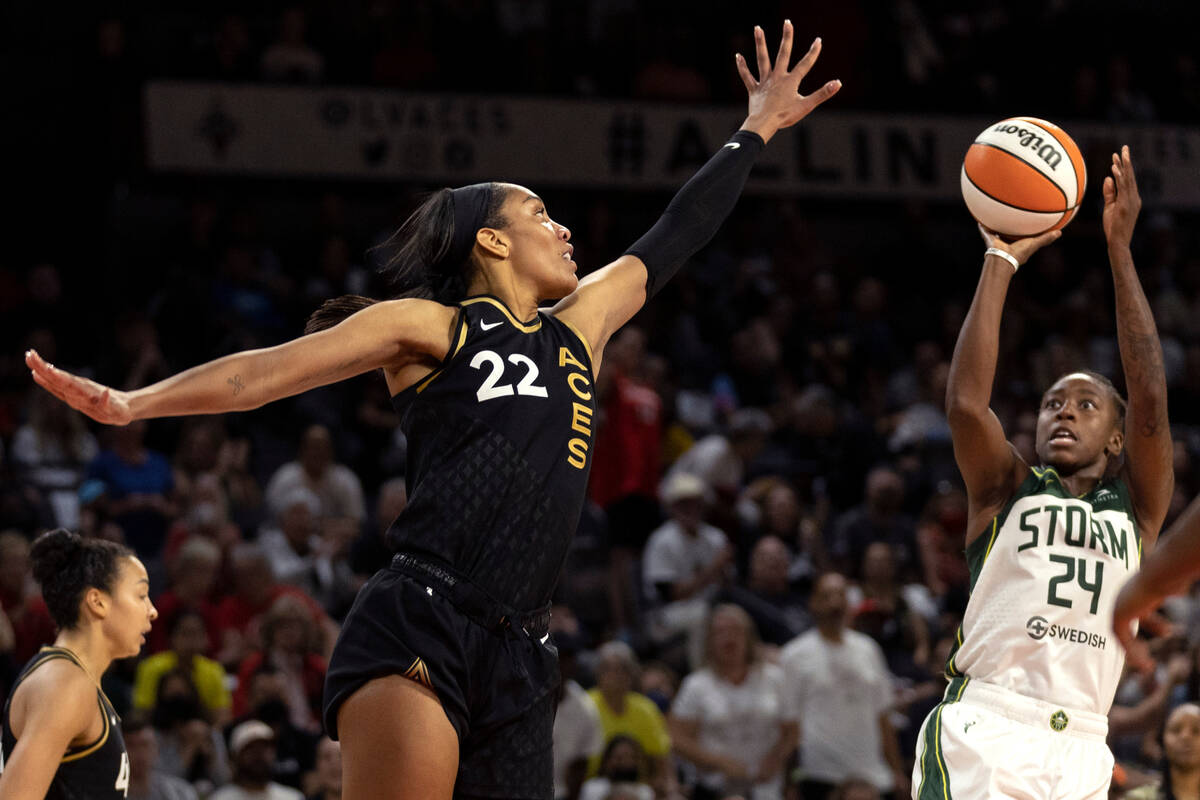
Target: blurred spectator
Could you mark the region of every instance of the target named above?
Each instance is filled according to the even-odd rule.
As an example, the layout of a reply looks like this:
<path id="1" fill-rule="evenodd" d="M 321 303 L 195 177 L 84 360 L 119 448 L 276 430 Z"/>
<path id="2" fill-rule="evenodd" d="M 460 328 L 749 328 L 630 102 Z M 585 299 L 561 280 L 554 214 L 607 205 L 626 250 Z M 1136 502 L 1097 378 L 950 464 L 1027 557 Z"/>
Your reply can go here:
<path id="1" fill-rule="evenodd" d="M 959 487 L 947 487 L 927 501 L 918 522 L 916 535 L 920 556 L 924 584 L 935 597 L 944 597 L 951 594 L 961 597 L 964 608 L 968 588 L 969 574 L 963 553 L 966 534 L 967 504 L 965 492 Z"/>
<path id="2" fill-rule="evenodd" d="M 76 530 L 79 526 L 79 503 L 78 490 L 88 465 L 98 454 L 99 448 L 94 436 L 86 429 L 83 416 L 55 398 L 39 390 L 28 405 L 29 421 L 17 429 L 12 439 L 11 456 L 17 476 L 36 487 L 50 504 L 58 526 Z"/>
<path id="3" fill-rule="evenodd" d="M 636 741 L 650 761 L 651 783 L 659 789 L 669 782 L 669 756 L 671 745 L 670 738 L 663 715 L 649 699 L 635 690 L 639 683 L 639 663 L 632 649 L 626 643 L 614 641 L 603 645 L 598 649 L 595 668 L 596 687 L 588 693 L 598 711 L 605 742 L 620 734 L 628 735 Z"/>
<path id="4" fill-rule="evenodd" d="M 660 473 L 660 454 L 662 434 L 662 400 L 645 381 L 646 335 L 639 329 L 628 325 L 618 333 L 607 347 L 596 383 L 597 404 L 600 408 L 595 455 L 589 481 L 589 497 L 607 513 L 610 548 L 610 602 L 613 626 L 618 630 L 627 629 L 635 622 L 632 601 L 634 591 L 632 563 L 661 517 L 656 499 Z"/>
<path id="5" fill-rule="evenodd" d="M 247 712 L 236 718 L 226 729 L 231 730 L 247 720 L 259 720 L 269 725 L 275 735 L 275 759 L 271 771 L 275 781 L 299 789 L 303 787 L 305 775 L 315 768 L 317 747 L 321 735 L 298 728 L 291 722 L 288 703 L 288 676 L 268 661 L 262 663 L 250 677 L 239 685 L 239 690 L 245 685 Z"/>
<path id="6" fill-rule="evenodd" d="M 229 748 L 234 767 L 233 781 L 210 795 L 209 800 L 303 800 L 304 795 L 297 790 L 271 781 L 272 769 L 275 759 L 275 734 L 269 726 L 259 720 L 249 720 L 236 726 L 231 732 Z"/>
<path id="7" fill-rule="evenodd" d="M 677 672 L 661 661 L 652 661 L 642 665 L 639 691 L 652 701 L 664 714 L 668 711 L 678 691 L 680 679 Z"/>
<path id="8" fill-rule="evenodd" d="M 929 662 L 931 645 L 928 619 L 935 617 L 936 608 L 924 587 L 916 584 L 900 584 L 897 575 L 897 566 L 891 544 L 882 541 L 869 544 L 861 557 L 860 579 L 851 590 L 851 616 L 855 630 L 871 636 L 882 649 L 890 672 L 895 676 L 916 679 L 924 678 Z"/>
<path id="9" fill-rule="evenodd" d="M 196 689 L 186 671 L 178 669 L 162 676 L 159 681 L 157 695 L 153 704 L 152 721 L 158 738 L 158 766 L 164 773 L 188 782 L 203 796 L 228 781 L 230 773 L 225 744 L 218 730 L 212 726 Z"/>
<path id="10" fill-rule="evenodd" d="M 347 611 L 358 587 L 347 559 L 350 537 L 356 532 L 353 526 L 337 524 L 335 520 L 323 522 L 320 516 L 320 499 L 308 488 L 296 486 L 281 501 L 282 507 L 275 519 L 259 534 L 258 541 L 271 564 L 277 579 L 301 588 L 333 616 L 340 617 Z"/>
<path id="11" fill-rule="evenodd" d="M 1147 785 L 1126 793 L 1127 800 L 1164 800 L 1200 796 L 1200 707 L 1193 703 L 1187 703 L 1177 707 L 1168 715 L 1161 734 L 1163 751 L 1161 784 L 1157 785 Z"/>
<path id="12" fill-rule="evenodd" d="M 284 10 L 280 18 L 278 38 L 264 51 L 260 60 L 260 70 L 264 79 L 275 82 L 300 83 L 313 83 L 321 80 L 325 70 L 325 58 L 307 42 L 307 15 L 303 8 L 294 6 Z"/>
<path id="13" fill-rule="evenodd" d="M 671 518 L 651 534 L 646 546 L 643 561 L 644 591 L 651 607 L 647 617 L 649 634 L 656 644 L 664 644 L 681 635 L 687 637 L 692 664 L 701 661 L 701 635 L 710 602 L 726 579 L 733 557 L 733 550 L 727 538 L 720 530 L 703 522 L 707 488 L 701 479 L 689 473 L 683 472 L 668 476 L 662 490 L 662 500 Z"/>
<path id="14" fill-rule="evenodd" d="M 342 764 L 340 744 L 324 735 L 318 742 L 316 750 L 316 765 L 312 781 L 312 789 L 307 795 L 307 800 L 342 800 Z"/>
<path id="15" fill-rule="evenodd" d="M 648 773 L 645 756 L 638 742 L 630 736 L 622 734 L 612 738 L 604 749 L 600 759 L 597 776 L 584 783 L 578 795 L 578 800 L 610 800 L 618 789 L 627 794 L 617 795 L 623 797 L 628 796 L 635 800 L 654 800 L 655 790 L 647 783 Z"/>
<path id="16" fill-rule="evenodd" d="M 687 473 L 698 477 L 714 490 L 720 503 L 733 503 L 742 488 L 747 467 L 762 450 L 774 427 L 769 414 L 759 409 L 739 409 L 730 416 L 727 434 L 711 434 L 699 440 L 676 460 L 664 479 L 664 485 L 679 473 Z"/>
<path id="17" fill-rule="evenodd" d="M 705 666 L 685 677 L 668 718 L 674 751 L 694 765 L 700 772 L 693 797 L 723 798 L 738 793 L 760 800 L 784 800 L 784 768 L 797 743 L 797 722 L 785 692 L 784 673 L 778 666 L 762 661 L 753 621 L 740 607 L 721 604 L 714 608 L 707 629 Z"/>
<path id="18" fill-rule="evenodd" d="M 765 642 L 777 646 L 782 646 L 810 628 L 812 624 L 806 596 L 794 590 L 789 580 L 789 552 L 783 541 L 776 536 L 768 535 L 759 539 L 751 553 L 747 579 L 744 586 L 736 585 L 725 588 L 716 599 L 737 605 L 749 614 Z"/>
<path id="19" fill-rule="evenodd" d="M 369 576 L 389 564 L 394 553 L 387 544 L 386 537 L 388 529 L 407 505 L 407 486 L 403 476 L 385 480 L 380 487 L 373 520 L 367 525 L 351 547 L 349 558 L 350 566 L 355 573 L 361 576 Z"/>
<path id="20" fill-rule="evenodd" d="M 838 517 L 833 527 L 830 555 L 836 567 L 849 575 L 856 575 L 860 566 L 857 560 L 871 542 L 881 541 L 892 545 L 902 581 L 915 568 L 916 544 L 915 524 L 912 518 L 902 512 L 904 497 L 904 485 L 901 476 L 889 466 L 876 466 L 866 475 L 864 503 Z"/>
<path id="21" fill-rule="evenodd" d="M 329 430 L 322 425 L 313 425 L 304 431 L 297 454 L 297 459 L 282 466 L 272 476 L 266 488 L 266 499 L 269 512 L 276 515 L 282 512 L 285 502 L 295 487 L 306 488 L 316 494 L 321 504 L 320 515 L 323 519 L 357 527 L 366 517 L 363 488 L 358 478 L 346 465 L 335 463 L 333 440 Z"/>
<path id="22" fill-rule="evenodd" d="M 231 550 L 242 541 L 241 529 L 230 519 L 230 505 L 228 496 L 218 476 L 214 473 L 205 473 L 196 477 L 190 484 L 189 500 L 183 506 L 181 516 L 171 525 L 163 551 L 164 560 L 169 565 L 175 561 L 180 551 L 188 542 L 199 539 L 213 544 L 218 549 L 220 566 L 219 576 L 223 582 L 228 580 L 228 561 Z"/>
<path id="23" fill-rule="evenodd" d="M 274 601 L 260 623 L 261 650 L 248 655 L 238 668 L 238 689 L 234 695 L 234 713 L 240 716 L 248 710 L 248 692 L 242 687 L 248 687 L 252 676 L 266 663 L 278 670 L 282 679 L 289 719 L 293 725 L 302 730 L 317 733 L 320 729 L 321 700 L 326 668 L 325 659 L 319 655 L 322 632 L 314 622 L 310 609 L 296 596 L 282 595 Z"/>
<path id="24" fill-rule="evenodd" d="M 824 544 L 821 534 L 821 513 L 811 513 L 804 508 L 796 489 L 792 484 L 779 476 L 769 475 L 754 480 L 743 491 L 738 503 L 738 514 L 755 535 L 743 537 L 742 546 L 748 548 L 754 545 L 760 537 L 775 536 L 796 552 L 794 557 L 790 555 L 786 578 L 806 593 L 817 574 L 828 567 Z"/>
<path id="25" fill-rule="evenodd" d="M 235 13 L 226 13 L 221 18 L 211 40 L 211 50 L 201 64 L 201 77 L 233 82 L 246 82 L 254 77 L 254 70 L 249 29 L 245 18 Z"/>
<path id="26" fill-rule="evenodd" d="M 554 793 L 555 800 L 577 800 L 589 762 L 599 754 L 604 746 L 604 734 L 595 704 L 584 689 L 573 679 L 576 663 L 576 646 L 573 636 L 554 636 L 559 650 L 559 667 L 561 680 L 553 729 Z"/>
<path id="27" fill-rule="evenodd" d="M 228 437 L 221 423 L 209 417 L 187 419 L 174 457 L 173 468 L 177 500 L 187 507 L 194 502 L 192 495 L 198 490 L 198 484 L 215 480 L 224 506 L 224 516 L 243 524 L 261 512 L 262 491 L 249 469 L 250 444 L 248 438 Z M 210 488 L 206 495 L 210 501 L 215 494 Z"/>
<path id="28" fill-rule="evenodd" d="M 126 797 L 136 800 L 199 800 L 196 790 L 188 782 L 158 770 L 158 744 L 156 732 L 143 715 L 134 712 L 122 720 L 121 730 L 129 760 L 129 782 Z"/>
<path id="29" fill-rule="evenodd" d="M 185 541 L 168 563 L 169 587 L 155 598 L 154 603 L 159 610 L 159 617 L 148 638 L 147 650 L 152 653 L 159 652 L 170 646 L 168 632 L 173 629 L 174 617 L 186 611 L 199 614 L 205 623 L 206 645 L 203 654 L 210 654 L 216 651 L 220 632 L 218 612 L 213 599 L 220 571 L 222 554 L 218 546 L 206 538 L 196 537 Z"/>
<path id="30" fill-rule="evenodd" d="M 205 618 L 199 611 L 183 608 L 176 612 L 167 624 L 170 649 L 148 657 L 138 663 L 133 693 L 133 707 L 140 710 L 153 710 L 160 681 L 164 675 L 179 670 L 188 675 L 210 722 L 217 726 L 223 725 L 230 718 L 231 698 L 227 683 L 228 676 L 220 664 L 204 656 L 209 644 Z"/>
<path id="31" fill-rule="evenodd" d="M 147 424 L 144 420 L 136 420 L 127 425 L 105 429 L 110 442 L 89 465 L 87 477 L 102 480 L 107 490 L 107 511 L 123 531 L 127 544 L 145 560 L 155 559 L 162 550 L 169 524 L 178 510 L 172 498 L 174 482 L 169 462 L 163 454 L 145 447 Z"/>
<path id="32" fill-rule="evenodd" d="M 0 606 L 12 630 L 13 641 L 11 647 L 12 659 L 18 667 L 26 663 L 43 646 L 54 643 L 56 633 L 56 626 L 33 578 L 29 540 L 19 532 L 9 530 L 0 533 Z"/>
<path id="33" fill-rule="evenodd" d="M 311 490 L 302 486 L 294 486 L 284 495 L 275 499 L 277 507 L 270 522 L 258 535 L 259 544 L 271 564 L 276 578 L 282 582 L 300 584 L 313 565 L 314 560 L 321 547 L 320 529 L 321 499 Z"/>
<path id="34" fill-rule="evenodd" d="M 297 587 L 277 583 L 269 560 L 257 544 L 245 543 L 235 548 L 231 556 L 233 579 L 232 593 L 222 599 L 216 612 L 218 633 L 220 640 L 218 660 L 224 665 L 236 668 L 260 643 L 260 619 L 273 605 L 278 598 L 285 595 L 296 597 L 304 603 L 320 633 L 319 652 L 327 652 L 336 636 L 336 627 L 316 602 Z"/>
<path id="35" fill-rule="evenodd" d="M 881 648 L 869 637 L 846 627 L 848 585 L 843 575 L 826 572 L 815 584 L 810 606 L 816 627 L 787 645 L 780 654 L 786 685 L 800 722 L 800 764 L 805 776 L 801 790 L 806 800 L 825 800 L 844 779 L 858 776 L 868 780 L 881 792 L 907 797 L 910 782 L 889 717 L 894 701 L 891 680 Z"/>

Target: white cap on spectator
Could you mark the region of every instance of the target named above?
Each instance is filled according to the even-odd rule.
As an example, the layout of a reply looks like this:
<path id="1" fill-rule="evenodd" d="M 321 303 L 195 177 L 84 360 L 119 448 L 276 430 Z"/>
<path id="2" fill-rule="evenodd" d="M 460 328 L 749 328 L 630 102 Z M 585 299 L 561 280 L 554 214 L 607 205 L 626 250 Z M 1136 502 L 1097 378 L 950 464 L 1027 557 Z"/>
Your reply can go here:
<path id="1" fill-rule="evenodd" d="M 321 499 L 316 493 L 304 486 L 295 486 L 287 491 L 283 497 L 279 510 L 280 514 L 297 505 L 305 505 L 313 516 L 320 516 L 322 509 Z"/>
<path id="2" fill-rule="evenodd" d="M 231 755 L 236 757 L 245 746 L 256 741 L 274 741 L 275 735 L 271 727 L 260 720 L 251 719 L 239 724 L 233 730 L 230 736 L 230 743 L 229 747 Z"/>
<path id="3" fill-rule="evenodd" d="M 685 499 L 703 499 L 707 497 L 708 487 L 704 480 L 697 476 L 686 472 L 678 471 L 668 476 L 661 489 L 661 498 L 663 503 L 668 506 Z"/>

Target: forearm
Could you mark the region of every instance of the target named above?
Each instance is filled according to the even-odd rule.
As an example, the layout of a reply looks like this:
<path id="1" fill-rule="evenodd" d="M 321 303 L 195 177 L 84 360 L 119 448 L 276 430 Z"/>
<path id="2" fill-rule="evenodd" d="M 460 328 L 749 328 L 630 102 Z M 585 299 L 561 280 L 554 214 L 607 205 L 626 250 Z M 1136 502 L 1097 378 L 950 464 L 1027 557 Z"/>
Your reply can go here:
<path id="1" fill-rule="evenodd" d="M 1014 273 L 1010 264 L 995 255 L 987 255 L 973 301 L 959 334 L 949 371 L 947 387 L 947 412 L 951 413 L 958 410 L 981 413 L 988 409 L 998 360 L 1001 318 L 1008 287 Z"/>
<path id="2" fill-rule="evenodd" d="M 675 273 L 684 262 L 708 243 L 732 210 L 743 189 L 755 161 L 765 144 L 763 138 L 753 130 L 743 129 L 738 132 L 679 190 L 655 225 L 626 251 L 640 259 L 647 269 L 646 297 L 653 296 Z"/>
<path id="3" fill-rule="evenodd" d="M 1109 244 L 1108 253 L 1113 276 L 1116 305 L 1117 336 L 1127 386 L 1130 422 L 1134 425 L 1127 433 L 1144 437 L 1153 436 L 1167 429 L 1167 393 L 1162 349 L 1151 309 L 1139 280 L 1128 244 Z"/>
<path id="4" fill-rule="evenodd" d="M 129 393 L 129 403 L 134 419 L 243 411 L 257 408 L 286 394 L 277 383 L 278 359 L 268 350 L 254 350 L 229 355 L 195 367 L 146 387 Z"/>
<path id="5" fill-rule="evenodd" d="M 1134 588 L 1159 598 L 1184 593 L 1200 575 L 1200 496 L 1197 496 L 1164 534 L 1159 537 L 1155 549 L 1141 560 L 1140 569 L 1130 580 Z"/>
<path id="6" fill-rule="evenodd" d="M 1153 729 L 1161 722 L 1161 718 L 1174 685 L 1162 680 L 1150 694 L 1135 706 L 1131 707 L 1114 705 L 1109 712 L 1109 736 L 1121 736 Z"/>

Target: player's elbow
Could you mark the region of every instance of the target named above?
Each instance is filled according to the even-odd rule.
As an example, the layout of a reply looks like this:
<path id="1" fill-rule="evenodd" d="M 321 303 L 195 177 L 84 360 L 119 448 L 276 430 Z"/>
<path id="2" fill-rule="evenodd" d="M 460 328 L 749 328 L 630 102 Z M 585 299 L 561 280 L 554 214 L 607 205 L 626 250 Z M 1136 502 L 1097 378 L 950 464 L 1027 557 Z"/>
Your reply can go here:
<path id="1" fill-rule="evenodd" d="M 953 429 L 958 425 L 968 425 L 986 416 L 988 409 L 986 400 L 981 401 L 967 392 L 949 388 L 945 400 L 945 411 L 947 420 Z"/>

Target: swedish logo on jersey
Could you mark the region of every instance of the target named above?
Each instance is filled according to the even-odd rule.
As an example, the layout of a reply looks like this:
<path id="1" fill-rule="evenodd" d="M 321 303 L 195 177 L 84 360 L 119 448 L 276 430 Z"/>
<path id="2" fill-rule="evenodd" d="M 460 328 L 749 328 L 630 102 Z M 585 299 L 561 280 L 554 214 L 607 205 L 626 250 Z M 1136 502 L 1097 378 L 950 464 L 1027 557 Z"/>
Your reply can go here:
<path id="1" fill-rule="evenodd" d="M 1055 731 L 1060 732 L 1066 729 L 1069 723 L 1069 719 L 1066 713 L 1060 709 L 1051 715 L 1049 722 L 1051 728 Z"/>

